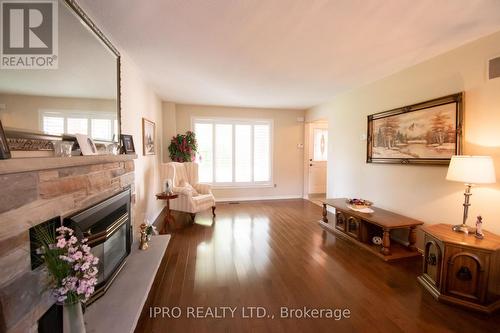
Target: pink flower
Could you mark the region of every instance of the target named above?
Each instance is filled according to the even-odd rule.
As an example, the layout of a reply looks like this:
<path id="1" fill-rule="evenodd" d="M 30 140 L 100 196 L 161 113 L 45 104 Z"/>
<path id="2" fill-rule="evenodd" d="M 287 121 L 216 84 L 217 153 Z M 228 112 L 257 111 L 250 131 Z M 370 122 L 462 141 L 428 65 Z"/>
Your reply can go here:
<path id="1" fill-rule="evenodd" d="M 72 235 L 68 241 L 68 243 L 72 245 L 76 244 L 78 240 L 77 239 L 77 238 L 73 236 Z"/>
<path id="2" fill-rule="evenodd" d="M 80 251 L 76 251 L 76 252 L 72 254 L 71 258 L 75 259 L 73 260 L 78 260 L 82 258 L 83 256 L 82 252 Z"/>
<path id="3" fill-rule="evenodd" d="M 66 246 L 66 242 L 65 238 L 60 238 L 59 240 L 58 238 L 57 245 L 55 245 L 59 248 L 64 248 Z"/>

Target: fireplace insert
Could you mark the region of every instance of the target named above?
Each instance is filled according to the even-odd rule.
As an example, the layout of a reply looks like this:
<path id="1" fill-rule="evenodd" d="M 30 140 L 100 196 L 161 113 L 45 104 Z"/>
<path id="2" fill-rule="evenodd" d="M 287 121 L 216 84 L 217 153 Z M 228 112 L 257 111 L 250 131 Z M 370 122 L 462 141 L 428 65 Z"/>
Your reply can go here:
<path id="1" fill-rule="evenodd" d="M 64 219 L 64 225 L 73 229 L 77 237 L 82 238 L 87 238 L 92 253 L 99 258 L 97 283 L 96 290 L 89 300 L 85 303 L 88 305 L 104 294 L 111 284 L 125 263 L 125 261 L 130 252 L 132 239 L 131 214 L 130 206 L 131 202 L 131 190 L 129 188 L 101 202 L 78 213 Z"/>

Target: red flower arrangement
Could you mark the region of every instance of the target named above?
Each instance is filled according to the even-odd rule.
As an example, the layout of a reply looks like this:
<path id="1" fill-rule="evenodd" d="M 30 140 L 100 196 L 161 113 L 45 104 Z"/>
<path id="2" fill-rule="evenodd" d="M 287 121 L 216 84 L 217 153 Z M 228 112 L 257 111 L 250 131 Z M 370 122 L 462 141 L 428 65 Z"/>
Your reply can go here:
<path id="1" fill-rule="evenodd" d="M 184 135 L 178 134 L 172 138 L 169 147 L 168 147 L 170 159 L 176 162 L 189 162 L 194 161 L 195 157 L 198 147 L 195 133 L 191 131 L 187 131 Z"/>

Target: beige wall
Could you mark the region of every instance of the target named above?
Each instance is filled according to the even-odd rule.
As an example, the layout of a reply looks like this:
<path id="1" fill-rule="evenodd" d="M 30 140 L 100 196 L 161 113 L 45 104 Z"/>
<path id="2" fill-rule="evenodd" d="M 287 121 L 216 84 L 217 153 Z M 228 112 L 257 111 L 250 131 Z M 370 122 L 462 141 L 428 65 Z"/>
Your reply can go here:
<path id="1" fill-rule="evenodd" d="M 448 167 L 442 166 L 382 165 L 365 163 L 366 141 L 359 138 L 366 132 L 366 115 L 458 92 L 465 91 L 465 154 L 488 155 L 494 156 L 498 180 L 500 181 L 500 79 L 486 81 L 486 65 L 489 58 L 500 55 L 500 32 L 498 32 L 381 80 L 337 97 L 330 102 L 314 107 L 306 112 L 306 119 L 311 120 L 327 117 L 329 121 L 328 197 L 361 197 L 373 200 L 376 205 L 431 223 L 443 223 L 456 224 L 461 223 L 464 185 L 444 180 Z M 474 224 L 476 215 L 481 213 L 484 218 L 484 228 L 500 234 L 500 184 L 474 188 L 469 218 L 469 223 Z"/>
<path id="2" fill-rule="evenodd" d="M 42 96 L 7 94 L 0 94 L 0 104 L 5 104 L 5 109 L 0 111 L 0 119 L 5 127 L 36 131 L 41 131 L 39 116 L 39 110 L 43 109 L 62 110 L 89 111 L 100 111 L 116 113 L 116 101 L 109 99 L 75 98 Z"/>
<path id="3" fill-rule="evenodd" d="M 162 114 L 163 122 L 163 132 L 162 136 L 163 146 L 162 157 L 164 162 L 170 162 L 168 148 L 171 138 L 177 134 L 176 115 L 176 104 L 172 102 L 163 102 L 162 106 L 163 116 Z"/>
<path id="4" fill-rule="evenodd" d="M 189 105 L 177 104 L 175 108 L 175 117 L 176 131 L 165 131 L 164 138 L 166 155 L 168 156 L 167 148 L 172 135 L 184 132 L 191 129 L 191 118 L 195 116 L 242 118 L 273 119 L 274 124 L 273 169 L 273 181 L 277 187 L 225 189 L 213 189 L 217 200 L 239 200 L 261 198 L 291 198 L 302 197 L 303 181 L 303 150 L 297 148 L 297 144 L 303 143 L 303 122 L 297 121 L 297 117 L 304 117 L 304 110 L 296 110 L 228 107 Z M 163 104 L 164 118 L 166 112 L 172 120 L 172 105 Z"/>
<path id="5" fill-rule="evenodd" d="M 143 222 L 145 217 L 154 220 L 159 214 L 163 207 L 163 203 L 155 199 L 155 194 L 161 192 L 160 170 L 161 156 L 162 110 L 162 103 L 160 99 L 141 76 L 138 67 L 126 56 L 122 55 L 121 72 L 122 120 L 121 129 L 123 134 L 129 134 L 133 135 L 135 147 L 138 157 L 135 161 L 135 189 L 136 203 L 134 207 L 135 231 L 137 236 L 137 225 Z M 142 118 L 144 117 L 156 123 L 156 135 L 157 147 L 156 155 L 143 156 L 142 151 Z"/>

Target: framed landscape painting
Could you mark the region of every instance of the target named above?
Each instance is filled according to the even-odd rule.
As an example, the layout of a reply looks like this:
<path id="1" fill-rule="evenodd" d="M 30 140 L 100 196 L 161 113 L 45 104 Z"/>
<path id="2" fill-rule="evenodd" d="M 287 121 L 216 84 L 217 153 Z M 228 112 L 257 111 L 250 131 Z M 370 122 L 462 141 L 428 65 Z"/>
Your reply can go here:
<path id="1" fill-rule="evenodd" d="M 452 155 L 459 155 L 461 151 L 461 140 L 463 117 L 463 93 L 452 95 L 416 104 L 371 115 L 368 116 L 367 163 L 389 163 L 408 164 L 412 163 L 429 164 L 449 164 Z"/>

